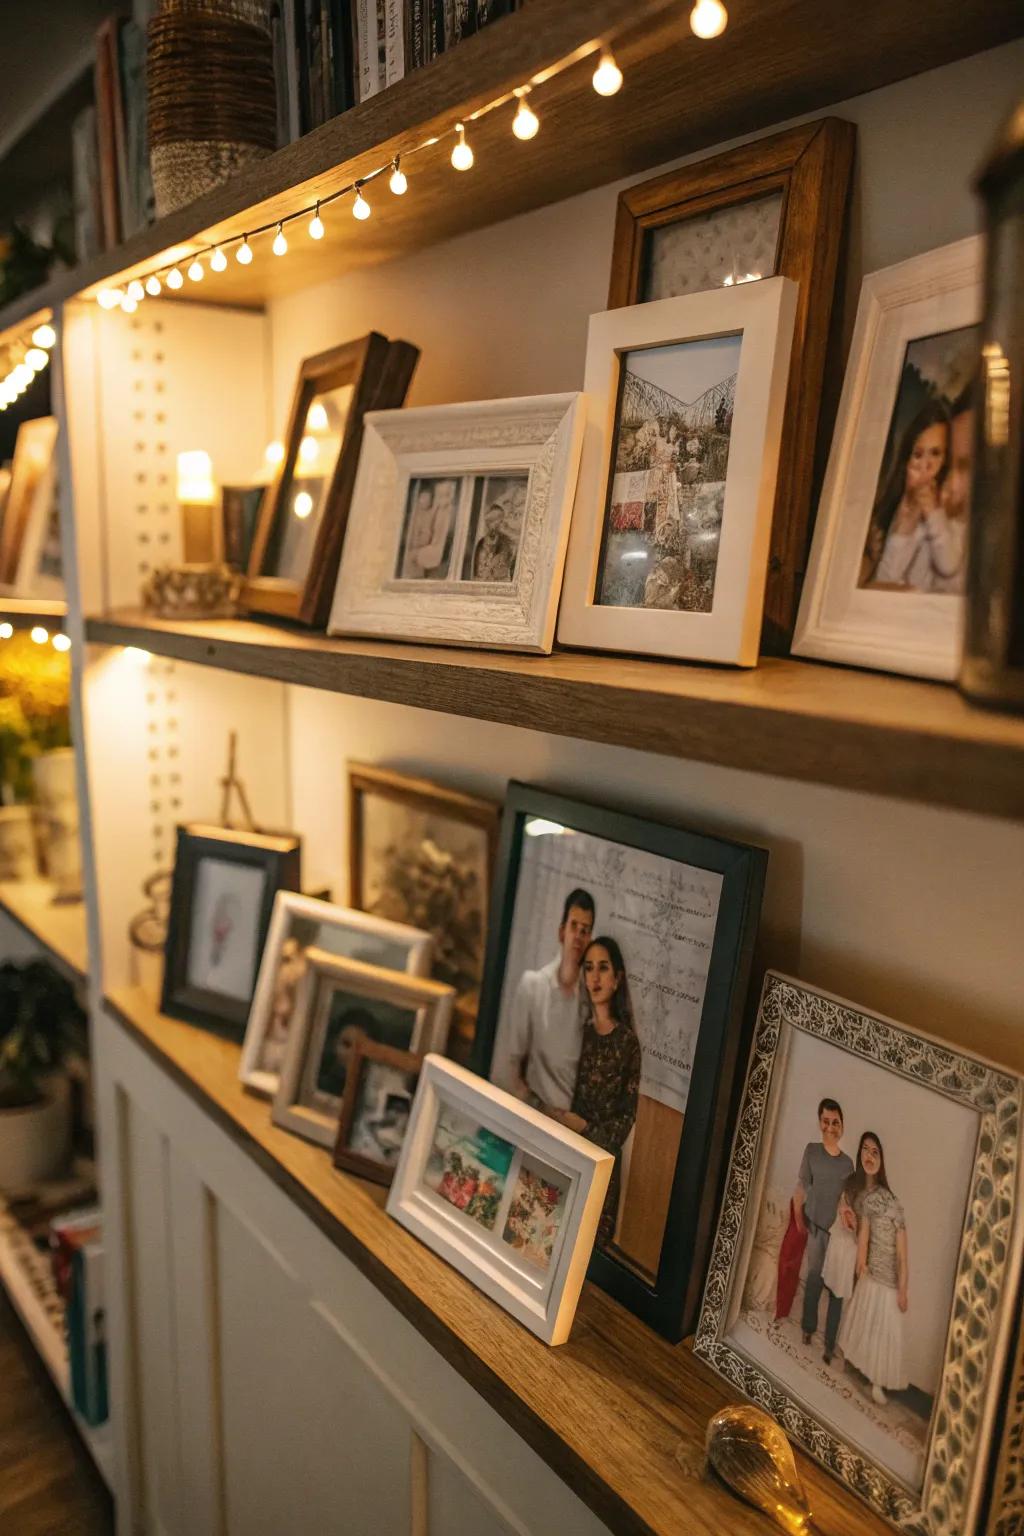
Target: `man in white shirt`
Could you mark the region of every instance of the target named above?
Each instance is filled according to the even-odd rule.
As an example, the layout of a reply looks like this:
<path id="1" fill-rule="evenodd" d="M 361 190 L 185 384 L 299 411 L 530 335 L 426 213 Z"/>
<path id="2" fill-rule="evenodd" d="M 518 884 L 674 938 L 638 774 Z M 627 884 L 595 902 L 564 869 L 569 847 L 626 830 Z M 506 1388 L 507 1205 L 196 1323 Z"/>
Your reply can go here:
<path id="1" fill-rule="evenodd" d="M 595 903 L 589 892 L 577 887 L 567 895 L 558 932 L 559 953 L 552 961 L 537 971 L 525 971 L 519 981 L 509 1010 L 499 1029 L 492 1060 L 491 1077 L 494 1082 L 540 1110 L 569 1110 L 574 1095 L 582 1038 L 578 983 L 581 963 L 594 929 Z"/>

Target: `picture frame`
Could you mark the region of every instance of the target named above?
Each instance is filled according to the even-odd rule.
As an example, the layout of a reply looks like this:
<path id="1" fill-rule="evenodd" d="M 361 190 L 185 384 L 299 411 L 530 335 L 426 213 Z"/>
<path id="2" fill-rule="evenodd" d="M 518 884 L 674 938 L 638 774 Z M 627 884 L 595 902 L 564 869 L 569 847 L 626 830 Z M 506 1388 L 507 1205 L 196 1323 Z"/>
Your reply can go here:
<path id="1" fill-rule="evenodd" d="M 767 861 L 764 850 L 666 825 L 513 782 L 506 799 L 473 1067 L 479 1074 L 535 1106 L 615 1149 L 615 1166 L 590 1267 L 590 1278 L 662 1335 L 676 1341 L 696 1319 L 724 1164 L 736 1066 L 743 1045 L 745 1002 Z M 588 995 L 587 966 L 592 959 L 598 980 L 603 963 L 616 991 L 610 1000 Z"/>
<path id="2" fill-rule="evenodd" d="M 589 321 L 585 386 L 587 427 L 557 635 L 564 645 L 751 666 L 757 663 L 774 494 L 798 290 L 790 278 L 775 278 L 594 314 Z"/>
<path id="3" fill-rule="evenodd" d="M 357 1041 L 364 1034 L 418 1054 L 445 1049 L 454 995 L 451 988 L 425 977 L 414 977 L 310 948 L 278 1084 L 272 1103 L 272 1122 L 318 1145 L 333 1148 L 337 1139 L 339 1115 L 352 1052 Z"/>
<path id="4" fill-rule="evenodd" d="M 295 621 L 311 627 L 323 627 L 329 612 L 348 516 L 367 412 L 402 405 L 420 353 L 413 345 L 372 332 L 357 340 L 334 347 L 302 361 L 291 408 L 284 455 L 266 495 L 262 499 L 241 600 L 245 609 Z M 334 457 L 326 473 L 316 473 L 318 462 Z M 308 482 L 300 491 L 293 490 L 299 477 Z M 313 450 L 310 462 L 306 462 L 309 443 Z"/>
<path id="5" fill-rule="evenodd" d="M 163 1013 L 225 1034 L 241 1043 L 277 891 L 283 889 L 298 890 L 301 879 L 301 838 L 292 834 L 266 834 L 197 823 L 178 826 L 160 1008 Z"/>
<path id="6" fill-rule="evenodd" d="M 973 236 L 865 276 L 793 645 L 794 654 L 946 681 L 954 680 L 958 669 L 964 601 L 965 538 L 973 411 L 971 362 L 980 360 L 980 325 L 982 309 L 982 240 Z M 911 487 L 915 454 L 929 447 L 931 437 L 945 441 L 930 485 Z M 922 508 L 911 536 L 901 533 L 902 519 L 915 513 L 918 501 Z M 953 541 L 959 529 L 961 552 L 957 560 Z M 910 564 L 898 550 L 911 550 Z"/>
<path id="7" fill-rule="evenodd" d="M 37 481 L 27 512 L 14 582 L 15 591 L 37 598 L 61 600 L 65 595 L 60 517 L 58 472 L 56 445 L 56 440 Z"/>
<path id="8" fill-rule="evenodd" d="M 13 587 L 19 578 L 23 545 L 41 482 L 51 475 L 57 436 L 57 419 L 51 415 L 22 422 L 18 429 L 11 469 L 11 478 L 0 524 L 0 583 Z"/>
<path id="9" fill-rule="evenodd" d="M 335 1166 L 387 1186 L 392 1182 L 408 1125 L 416 1086 L 424 1057 L 416 1053 L 398 1050 L 368 1039 L 356 1042 L 344 1090 L 333 1158 Z"/>
<path id="10" fill-rule="evenodd" d="M 577 392 L 375 413 L 367 419 L 350 520 L 329 625 L 329 633 L 453 644 L 547 654 L 551 651 L 583 432 L 583 403 Z"/>
<path id="11" fill-rule="evenodd" d="M 410 1122 L 386 1206 L 390 1215 L 546 1343 L 557 1346 L 569 1337 L 611 1169 L 612 1157 L 456 1064 L 429 1054 L 422 1067 Z"/>
<path id="12" fill-rule="evenodd" d="M 761 641 L 762 653 L 787 654 L 791 640 L 809 548 L 817 439 L 831 321 L 844 234 L 856 135 L 855 124 L 827 116 L 739 146 L 626 188 L 618 198 L 608 300 L 610 309 L 778 274 L 793 279 L 799 288 L 772 522 Z"/>
<path id="13" fill-rule="evenodd" d="M 271 1098 L 276 1090 L 307 951 L 311 947 L 420 977 L 430 975 L 433 950 L 432 936 L 418 929 L 290 890 L 277 891 L 248 1018 L 239 1069 L 240 1080 L 249 1090 Z"/>
<path id="14" fill-rule="evenodd" d="M 222 546 L 224 563 L 237 572 L 247 573 L 264 503 L 270 493 L 270 485 L 261 481 L 247 484 L 221 485 L 220 490 L 220 542 Z"/>
<path id="15" fill-rule="evenodd" d="M 885 1519 L 923 1536 L 974 1536 L 981 1528 L 999 1392 L 1017 1322 L 1024 1225 L 1019 1211 L 1022 1188 L 1021 1129 L 1024 1083 L 1019 1075 L 782 974 L 767 972 L 694 1348 L 724 1379 L 775 1417 L 792 1437 Z M 799 1267 L 795 1193 L 787 1229 L 774 1184 L 794 1176 L 807 1232 L 800 1321 L 791 1316 Z M 851 1241 L 858 1262 L 844 1277 L 832 1244 Z M 815 1334 L 825 1311 L 825 1364 L 819 1362 Z M 796 1168 L 800 1142 L 809 1137 L 802 1163 Z M 853 1218 L 846 1236 L 844 1206 Z"/>

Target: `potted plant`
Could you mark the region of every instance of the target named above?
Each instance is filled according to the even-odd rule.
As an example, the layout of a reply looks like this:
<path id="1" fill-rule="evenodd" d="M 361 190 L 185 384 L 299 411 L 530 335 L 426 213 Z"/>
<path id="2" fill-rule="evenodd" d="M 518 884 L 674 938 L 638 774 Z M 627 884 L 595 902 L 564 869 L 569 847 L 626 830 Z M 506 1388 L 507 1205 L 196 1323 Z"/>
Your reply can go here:
<path id="1" fill-rule="evenodd" d="M 47 799 L 48 784 L 42 781 L 51 760 L 61 763 L 58 773 L 66 773 L 65 763 L 70 759 L 69 698 L 70 669 L 67 654 L 33 641 L 28 633 L 21 630 L 2 643 L 0 657 L 0 879 L 28 879 L 38 873 L 33 823 L 33 799 L 42 799 L 47 818 L 52 814 Z M 75 870 L 60 883 L 69 887 L 75 885 Z M 80 866 L 76 840 L 74 856 Z M 70 818 L 77 827 L 77 811 Z"/>
<path id="2" fill-rule="evenodd" d="M 67 1160 L 70 1143 L 70 1081 L 63 1064 L 71 1051 L 81 1052 L 85 1042 L 85 1016 L 69 983 L 46 962 L 34 961 L 22 966 L 9 961 L 0 965 L 0 1190 L 11 1193 L 23 1191 L 60 1172 Z"/>

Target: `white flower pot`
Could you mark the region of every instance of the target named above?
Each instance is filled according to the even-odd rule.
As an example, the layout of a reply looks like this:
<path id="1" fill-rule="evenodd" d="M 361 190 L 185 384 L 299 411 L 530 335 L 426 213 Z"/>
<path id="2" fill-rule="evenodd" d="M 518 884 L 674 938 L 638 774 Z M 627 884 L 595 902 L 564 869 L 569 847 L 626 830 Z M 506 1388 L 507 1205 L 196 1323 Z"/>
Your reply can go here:
<path id="1" fill-rule="evenodd" d="M 81 846 L 73 748 L 60 748 L 40 755 L 33 763 L 34 788 L 48 876 L 54 882 L 56 899 L 69 901 L 82 897 Z"/>
<path id="2" fill-rule="evenodd" d="M 0 1108 L 0 1190 L 8 1194 L 17 1194 L 61 1173 L 67 1164 L 70 1148 L 71 1117 L 70 1113 L 71 1091 L 69 1078 L 63 1072 L 46 1078 L 44 1087 L 46 1098 L 38 1104 L 17 1108 Z"/>
<path id="3" fill-rule="evenodd" d="M 32 807 L 23 804 L 0 808 L 0 880 L 29 880 L 37 877 L 38 870 Z"/>

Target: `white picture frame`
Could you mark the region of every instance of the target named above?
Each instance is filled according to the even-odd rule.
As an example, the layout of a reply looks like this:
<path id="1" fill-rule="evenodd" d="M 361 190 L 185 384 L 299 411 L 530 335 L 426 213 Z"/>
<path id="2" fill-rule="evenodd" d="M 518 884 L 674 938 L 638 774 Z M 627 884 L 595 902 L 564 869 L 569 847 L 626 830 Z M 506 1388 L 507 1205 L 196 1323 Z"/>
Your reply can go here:
<path id="1" fill-rule="evenodd" d="M 789 279 L 779 277 L 607 311 L 590 317 L 585 371 L 586 429 L 558 629 L 559 643 L 572 646 L 750 666 L 757 663 L 774 496 L 798 287 Z M 739 353 L 711 611 L 613 605 L 595 601 L 604 544 L 624 353 L 740 336 Z"/>
<path id="2" fill-rule="evenodd" d="M 14 586 L 17 592 L 34 598 L 60 600 L 65 596 L 60 540 L 58 496 L 58 473 L 56 435 L 54 430 L 54 440 L 29 505 Z M 61 574 L 46 568 L 53 555 L 47 546 L 55 517 L 57 521 L 57 561 Z"/>
<path id="3" fill-rule="evenodd" d="M 577 392 L 368 413 L 338 580 L 328 628 L 329 633 L 546 653 L 551 651 L 583 433 L 583 399 Z M 489 485 L 500 483 L 516 504 L 505 514 L 518 530 L 515 547 L 505 538 L 514 563 L 509 581 L 476 577 L 475 542 L 482 532 Z M 426 506 L 422 516 L 444 518 L 450 530 L 437 544 L 437 563 L 431 575 L 407 576 L 407 536 L 412 537 L 415 498 L 437 496 L 436 513 Z"/>
<path id="4" fill-rule="evenodd" d="M 568 1338 L 593 1245 L 614 1159 L 611 1155 L 459 1065 L 435 1055 L 428 1055 L 421 1071 L 407 1133 L 386 1205 L 389 1214 L 545 1342 L 556 1346 Z M 490 1226 L 466 1213 L 473 1205 L 458 1207 L 426 1183 L 441 1116 L 474 1125 L 494 1145 L 513 1148 Z M 550 1219 L 538 1237 L 547 1258 L 544 1264 L 527 1257 L 512 1243 L 510 1214 L 524 1190 L 535 1186 L 538 1170 L 557 1181 L 548 1186 L 565 1197 L 558 1202 L 559 1218 L 552 1236 Z M 519 1224 L 514 1235 L 522 1237 L 525 1229 Z"/>
<path id="5" fill-rule="evenodd" d="M 972 236 L 865 276 L 792 647 L 794 654 L 939 680 L 954 681 L 958 670 L 964 607 L 963 597 L 950 593 L 880 590 L 859 586 L 860 566 L 882 471 L 889 431 L 909 344 L 981 322 L 983 249 L 981 237 Z"/>
<path id="6" fill-rule="evenodd" d="M 416 1014 L 408 1041 L 390 1042 L 417 1054 L 446 1048 L 455 995 L 453 988 L 425 977 L 414 977 L 327 953 L 314 947 L 307 950 L 307 967 L 303 977 L 272 1109 L 272 1122 L 318 1145 L 333 1148 L 337 1137 L 343 1081 L 332 1096 L 330 1091 L 320 1094 L 321 1102 L 307 1102 L 318 1097 L 319 1065 L 326 1049 L 332 998 L 339 991 L 366 1001 L 369 1006 L 378 1001 Z"/>
<path id="7" fill-rule="evenodd" d="M 296 892 L 282 890 L 277 893 L 250 1008 L 239 1067 L 239 1079 L 248 1090 L 272 1098 L 278 1087 L 279 1073 L 261 1067 L 268 1030 L 272 1022 L 276 986 L 285 945 L 302 926 L 317 925 L 317 935 L 299 945 L 303 952 L 311 946 L 419 977 L 430 976 L 433 957 L 433 936 L 413 927 Z"/>

